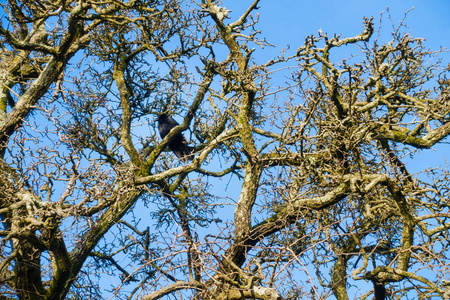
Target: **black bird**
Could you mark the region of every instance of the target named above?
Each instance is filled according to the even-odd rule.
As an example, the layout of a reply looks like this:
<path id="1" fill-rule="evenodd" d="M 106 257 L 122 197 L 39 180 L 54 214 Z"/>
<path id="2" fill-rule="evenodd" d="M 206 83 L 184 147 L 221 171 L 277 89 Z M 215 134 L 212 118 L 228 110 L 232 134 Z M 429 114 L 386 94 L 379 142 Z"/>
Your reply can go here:
<path id="1" fill-rule="evenodd" d="M 191 158 L 192 149 L 188 146 L 185 138 L 183 134 L 179 133 L 172 138 L 168 145 L 171 150 L 178 158 L 184 162 Z M 160 114 L 157 119 L 158 123 L 158 128 L 160 135 L 162 139 L 171 131 L 171 129 L 179 125 L 174 119 L 166 114 Z"/>

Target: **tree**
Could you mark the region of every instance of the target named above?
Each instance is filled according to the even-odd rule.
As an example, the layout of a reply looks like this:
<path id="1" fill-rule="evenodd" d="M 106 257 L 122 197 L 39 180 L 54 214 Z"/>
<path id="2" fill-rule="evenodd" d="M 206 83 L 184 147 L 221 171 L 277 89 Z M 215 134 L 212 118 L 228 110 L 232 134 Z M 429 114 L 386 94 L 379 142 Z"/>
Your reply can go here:
<path id="1" fill-rule="evenodd" d="M 1 47 L 0 138 L 1 142 L 0 213 L 2 217 L 0 277 L 2 299 L 100 298 L 109 287 L 103 279 L 112 276 L 116 281 L 109 291 L 118 298 L 155 299 L 165 297 L 177 299 L 311 299 L 332 297 L 349 300 L 353 284 L 369 284 L 358 298 L 395 299 L 416 293 L 422 300 L 433 296 L 450 297 L 444 270 L 449 267 L 448 170 L 429 169 L 412 176 L 402 158 L 442 142 L 450 134 L 450 117 L 448 68 L 427 62 L 438 53 L 425 49 L 421 39 L 403 33 L 400 25 L 386 44 L 373 37 L 374 22 L 365 18 L 361 34 L 351 37 L 311 35 L 291 54 L 288 49 L 267 62 L 258 63 L 253 54 L 271 45 L 259 34 L 257 11 L 259 0 L 255 0 L 238 19 L 229 19 L 229 11 L 220 3 L 212 0 L 192 1 L 146 0 L 114 1 L 48 1 L 10 0 L 2 6 Z M 194 150 L 192 161 L 179 162 L 167 148 L 171 140 L 182 132 Z M 183 121 L 161 140 L 153 121 L 161 112 Z M 219 182 L 230 182 L 234 190 L 240 187 L 237 199 L 221 196 Z M 360 54 L 333 61 L 330 54 L 349 47 Z M 283 83 L 276 78 L 289 77 Z"/>

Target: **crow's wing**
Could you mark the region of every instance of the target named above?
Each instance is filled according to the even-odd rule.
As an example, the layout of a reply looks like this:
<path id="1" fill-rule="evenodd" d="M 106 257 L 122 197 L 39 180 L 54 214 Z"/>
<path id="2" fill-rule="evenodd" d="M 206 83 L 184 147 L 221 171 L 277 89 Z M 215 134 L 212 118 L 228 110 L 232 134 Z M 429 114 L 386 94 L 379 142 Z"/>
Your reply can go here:
<path id="1" fill-rule="evenodd" d="M 177 135 L 176 135 L 169 144 L 169 147 L 174 154 L 180 159 L 184 162 L 187 162 L 188 159 L 192 159 L 190 158 L 192 150 L 187 144 L 186 140 L 182 134 L 181 133 Z"/>
<path id="2" fill-rule="evenodd" d="M 179 133 L 170 141 L 168 145 L 172 152 L 180 159 L 185 162 L 191 157 L 192 149 L 187 144 L 186 140 L 183 135 Z M 161 138 L 163 138 L 169 133 L 172 128 L 176 127 L 179 123 L 169 116 L 165 114 L 158 115 L 158 128 Z"/>

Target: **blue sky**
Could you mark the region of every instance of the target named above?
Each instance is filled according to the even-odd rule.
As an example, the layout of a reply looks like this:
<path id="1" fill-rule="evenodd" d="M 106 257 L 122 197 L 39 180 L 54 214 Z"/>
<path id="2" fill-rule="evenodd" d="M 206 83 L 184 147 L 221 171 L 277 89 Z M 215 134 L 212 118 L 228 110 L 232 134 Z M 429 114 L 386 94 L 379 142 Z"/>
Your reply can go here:
<path id="1" fill-rule="evenodd" d="M 319 29 L 331 36 L 335 34 L 342 34 L 343 37 L 356 35 L 361 33 L 363 17 L 373 17 L 376 30 L 380 22 L 380 14 L 388 9 L 395 25 L 403 18 L 406 12 L 410 11 L 406 19 L 406 24 L 410 27 L 412 36 L 425 38 L 427 46 L 436 50 L 441 46 L 450 48 L 450 19 L 447 15 L 450 11 L 450 1 L 442 0 L 423 0 L 419 1 L 405 0 L 382 1 L 372 0 L 319 0 L 315 1 L 285 0 L 278 1 L 268 0 L 262 0 L 259 5 L 260 21 L 256 27 L 262 31 L 261 36 L 266 37 L 268 41 L 280 48 L 289 45 L 295 48 L 301 44 L 306 36 L 317 33 Z M 235 21 L 253 1 L 249 0 L 242 1 L 236 0 L 224 0 L 223 6 L 232 11 L 229 15 L 231 21 Z M 384 30 L 393 28 L 387 17 L 383 18 Z"/>
<path id="2" fill-rule="evenodd" d="M 394 23 L 400 21 L 406 12 L 413 7 L 406 20 L 411 29 L 414 36 L 420 36 L 426 38 L 430 45 L 437 45 L 445 43 L 449 46 L 450 28 L 450 19 L 448 15 L 450 8 L 450 1 L 414 1 L 408 0 L 382 1 L 352 0 L 348 1 L 338 0 L 329 0 L 305 1 L 288 0 L 284 1 L 260 1 L 261 27 L 264 35 L 271 41 L 279 46 L 286 44 L 294 44 L 296 39 L 301 39 L 310 34 L 316 34 L 319 28 L 331 35 L 335 33 L 346 35 L 359 34 L 363 17 L 369 17 L 373 16 L 377 27 L 379 20 L 380 13 L 389 9 Z M 225 1 L 225 7 L 228 3 L 232 5 L 233 1 Z"/>

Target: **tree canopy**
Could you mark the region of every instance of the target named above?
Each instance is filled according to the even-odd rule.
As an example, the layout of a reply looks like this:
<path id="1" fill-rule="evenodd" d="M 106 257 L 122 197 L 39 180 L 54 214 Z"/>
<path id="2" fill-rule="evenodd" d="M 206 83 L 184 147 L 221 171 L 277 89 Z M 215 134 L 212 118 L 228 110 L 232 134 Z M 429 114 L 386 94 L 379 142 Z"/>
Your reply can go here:
<path id="1" fill-rule="evenodd" d="M 226 5 L 218 1 L 146 0 L 113 1 L 9 0 L 2 4 L 3 14 L 0 30 L 0 299 L 186 299 L 352 299 L 449 298 L 449 174 L 446 168 L 428 168 L 412 174 L 404 159 L 443 142 L 450 133 L 449 68 L 438 59 L 447 53 L 426 49 L 422 38 L 411 37 L 401 22 L 385 40 L 371 18 L 364 18 L 359 34 L 346 37 L 319 32 L 280 50 L 278 55 L 263 62 L 257 55 L 273 47 L 258 27 L 259 0 L 248 3 L 248 7 L 238 18 L 231 18 Z M 193 154 L 180 161 L 168 148 L 182 132 Z M 160 139 L 156 119 L 163 113 L 180 123 Z"/>

